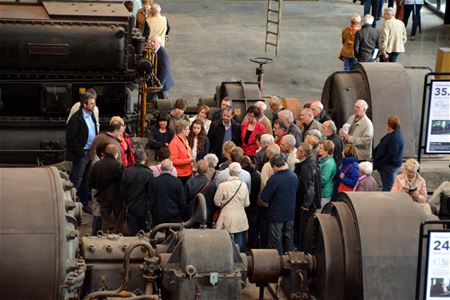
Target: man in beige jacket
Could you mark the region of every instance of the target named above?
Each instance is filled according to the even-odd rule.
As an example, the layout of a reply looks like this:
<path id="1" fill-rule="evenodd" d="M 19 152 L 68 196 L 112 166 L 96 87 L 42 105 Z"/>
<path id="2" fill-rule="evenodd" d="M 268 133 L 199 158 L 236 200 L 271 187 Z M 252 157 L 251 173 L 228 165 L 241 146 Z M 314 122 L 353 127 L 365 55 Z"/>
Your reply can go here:
<path id="1" fill-rule="evenodd" d="M 402 21 L 395 19 L 395 13 L 393 8 L 385 8 L 384 11 L 384 17 L 385 21 L 381 29 L 381 55 L 380 60 L 386 62 L 396 62 L 399 54 L 405 52 L 404 44 L 406 43 L 407 39 L 407 35 L 404 23 Z"/>

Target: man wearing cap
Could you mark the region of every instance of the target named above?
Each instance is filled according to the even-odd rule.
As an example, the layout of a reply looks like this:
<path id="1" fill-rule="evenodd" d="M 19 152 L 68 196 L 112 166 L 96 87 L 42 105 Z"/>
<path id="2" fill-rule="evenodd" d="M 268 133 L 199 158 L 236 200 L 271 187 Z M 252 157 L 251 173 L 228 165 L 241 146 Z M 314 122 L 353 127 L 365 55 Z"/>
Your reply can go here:
<path id="1" fill-rule="evenodd" d="M 294 223 L 296 200 L 296 196 L 299 183 L 297 176 L 286 167 L 285 160 L 279 155 L 275 155 L 270 159 L 270 163 L 273 169 L 274 173 L 270 178 L 260 195 L 261 200 L 268 203 L 268 243 L 270 248 L 277 249 L 279 254 L 281 255 L 288 251 L 294 250 L 294 242 L 293 238 L 294 232 Z"/>

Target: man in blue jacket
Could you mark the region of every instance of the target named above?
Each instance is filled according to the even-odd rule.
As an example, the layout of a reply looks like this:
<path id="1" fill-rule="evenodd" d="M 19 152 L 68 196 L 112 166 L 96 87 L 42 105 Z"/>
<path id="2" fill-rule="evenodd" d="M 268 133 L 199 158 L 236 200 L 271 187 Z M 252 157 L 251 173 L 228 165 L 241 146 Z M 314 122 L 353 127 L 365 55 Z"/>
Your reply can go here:
<path id="1" fill-rule="evenodd" d="M 152 57 L 153 68 L 156 68 L 156 76 L 160 82 L 162 86 L 162 88 L 159 92 L 155 93 L 150 96 L 152 100 L 159 99 L 168 99 L 169 91 L 174 83 L 171 72 L 170 63 L 170 58 L 168 53 L 166 49 L 161 45 L 162 41 L 160 36 L 155 35 L 150 38 L 150 44 L 153 52 Z"/>

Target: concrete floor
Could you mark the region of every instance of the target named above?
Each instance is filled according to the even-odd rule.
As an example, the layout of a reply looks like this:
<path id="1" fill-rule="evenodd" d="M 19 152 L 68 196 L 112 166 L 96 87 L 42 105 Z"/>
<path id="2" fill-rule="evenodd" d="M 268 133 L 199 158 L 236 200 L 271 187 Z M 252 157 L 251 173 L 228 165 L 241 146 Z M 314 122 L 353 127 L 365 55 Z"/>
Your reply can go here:
<path id="1" fill-rule="evenodd" d="M 353 13 L 363 14 L 363 5 L 353 4 L 351 0 L 339 1 L 287 1 L 282 3 L 281 38 L 279 55 L 274 57 L 274 47 L 268 53 L 264 52 L 267 1 L 225 1 L 175 0 L 160 3 L 163 9 L 162 13 L 168 17 L 171 26 L 170 39 L 167 45 L 171 58 L 175 84 L 171 91 L 170 98 L 187 97 L 213 96 L 216 86 L 223 81 L 234 80 L 256 81 L 255 70 L 256 65 L 248 60 L 258 56 L 266 56 L 274 59 L 273 63 L 265 66 L 265 86 L 264 95 L 280 95 L 284 97 L 296 97 L 306 101 L 315 98 L 320 98 L 323 85 L 328 75 L 342 69 L 342 62 L 337 58 L 341 47 L 341 30 L 348 25 L 350 17 Z M 424 7 L 422 11 L 422 34 L 418 34 L 415 41 L 408 41 L 406 45 L 407 52 L 399 57 L 399 62 L 407 66 L 426 66 L 434 70 L 435 66 L 435 55 L 437 47 L 450 47 L 450 25 L 443 25 L 443 19 Z"/>

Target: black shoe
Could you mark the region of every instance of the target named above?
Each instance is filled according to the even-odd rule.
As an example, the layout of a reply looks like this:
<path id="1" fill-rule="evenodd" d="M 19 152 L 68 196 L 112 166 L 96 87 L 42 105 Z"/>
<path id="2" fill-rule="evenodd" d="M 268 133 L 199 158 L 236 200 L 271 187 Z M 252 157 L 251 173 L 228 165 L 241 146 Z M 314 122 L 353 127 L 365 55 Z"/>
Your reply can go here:
<path id="1" fill-rule="evenodd" d="M 82 211 L 87 214 L 91 214 L 92 215 L 93 213 L 92 208 L 88 206 L 83 206 Z"/>

